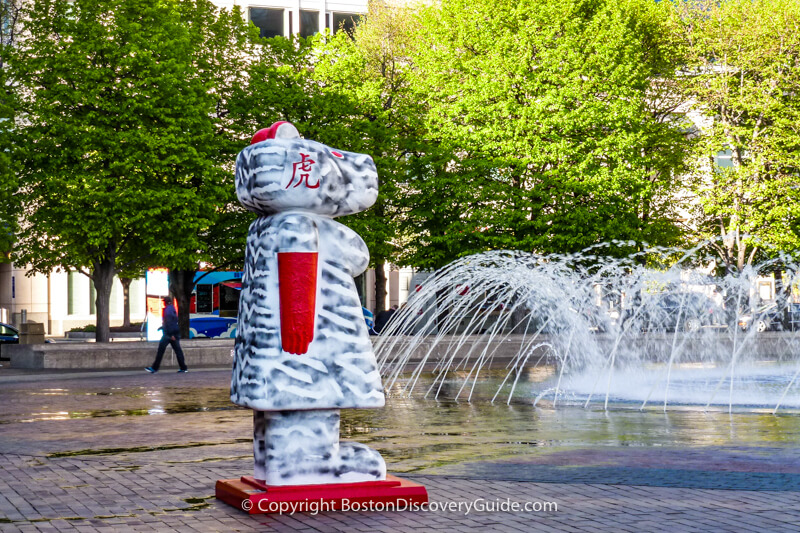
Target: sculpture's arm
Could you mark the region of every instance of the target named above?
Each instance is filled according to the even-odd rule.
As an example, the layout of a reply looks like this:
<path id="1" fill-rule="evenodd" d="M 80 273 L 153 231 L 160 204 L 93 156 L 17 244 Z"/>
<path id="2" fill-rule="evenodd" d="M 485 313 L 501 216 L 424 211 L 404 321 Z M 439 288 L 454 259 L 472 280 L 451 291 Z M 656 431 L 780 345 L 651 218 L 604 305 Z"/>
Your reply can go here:
<path id="1" fill-rule="evenodd" d="M 283 351 L 295 354 L 306 354 L 314 336 L 316 305 L 318 258 L 318 230 L 312 218 L 298 214 L 288 216 L 280 223 L 279 232 L 280 245 L 278 251 L 279 302 L 281 329 L 281 340 Z"/>

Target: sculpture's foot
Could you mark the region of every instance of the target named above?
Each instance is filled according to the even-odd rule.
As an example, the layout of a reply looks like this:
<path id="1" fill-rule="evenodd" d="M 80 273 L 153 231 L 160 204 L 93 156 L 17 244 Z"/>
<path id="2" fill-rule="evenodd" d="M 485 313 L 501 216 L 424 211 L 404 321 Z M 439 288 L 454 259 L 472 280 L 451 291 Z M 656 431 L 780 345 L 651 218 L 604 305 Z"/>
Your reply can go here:
<path id="1" fill-rule="evenodd" d="M 312 411 L 254 412 L 254 428 L 255 479 L 263 480 L 267 485 L 295 485 L 349 483 L 382 480 L 386 478 L 385 462 L 378 452 L 361 443 L 339 443 L 339 410 L 314 410 Z"/>
<path id="2" fill-rule="evenodd" d="M 383 459 L 378 452 L 361 443 L 340 443 L 337 451 L 328 456 L 308 456 L 299 460 L 295 460 L 295 455 L 291 454 L 287 457 L 282 457 L 278 454 L 273 456 L 268 462 L 264 480 L 267 485 L 302 485 L 352 483 L 366 481 L 384 480 L 386 476 L 386 467 Z"/>

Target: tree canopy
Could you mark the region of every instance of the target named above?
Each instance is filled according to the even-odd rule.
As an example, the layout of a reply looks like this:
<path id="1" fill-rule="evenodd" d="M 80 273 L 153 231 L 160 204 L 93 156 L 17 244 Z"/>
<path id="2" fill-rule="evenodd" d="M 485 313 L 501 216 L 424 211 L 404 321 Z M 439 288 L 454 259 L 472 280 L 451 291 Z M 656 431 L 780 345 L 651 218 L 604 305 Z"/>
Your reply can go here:
<path id="1" fill-rule="evenodd" d="M 421 153 L 429 153 L 434 149 L 427 141 L 424 118 L 426 107 L 413 90 L 412 55 L 419 32 L 418 21 L 411 8 L 372 2 L 365 22 L 357 26 L 352 33 L 340 31 L 320 45 L 321 57 L 314 68 L 314 78 L 322 83 L 325 91 L 347 105 L 337 116 L 337 121 L 346 129 L 333 132 L 320 132 L 323 137 L 344 148 L 372 155 L 379 173 L 379 194 L 375 205 L 365 212 L 346 217 L 342 221 L 363 236 L 370 250 L 371 266 L 375 268 L 376 282 L 376 309 L 386 309 L 385 275 L 384 268 L 387 263 L 398 263 L 409 241 L 409 232 L 401 225 L 406 216 L 406 184 L 415 167 L 415 158 Z"/>
<path id="2" fill-rule="evenodd" d="M 652 97 L 654 87 L 673 81 L 677 54 L 668 30 L 672 17 L 669 6 L 644 0 L 528 0 L 523 2 L 446 0 L 423 11 L 421 41 L 415 56 L 418 89 L 429 101 L 428 131 L 453 153 L 452 161 L 411 182 L 412 194 L 418 195 L 425 212 L 417 224 L 438 221 L 421 235 L 421 256 L 434 253 L 449 261 L 450 253 L 440 254 L 437 242 L 454 251 L 469 253 L 480 249 L 508 247 L 546 252 L 572 252 L 609 239 L 632 239 L 660 244 L 673 242 L 679 234 L 674 206 L 669 200 L 678 185 L 674 178 L 689 146 L 681 122 L 660 107 L 665 103 Z"/>
<path id="3" fill-rule="evenodd" d="M 25 207 L 23 223 L 17 236 L 15 260 L 43 273 L 54 268 L 81 270 L 91 278 L 97 291 L 98 342 L 108 339 L 108 302 L 113 276 L 136 263 L 178 265 L 197 261 L 192 255 L 203 248 L 200 237 L 218 207 L 230 197 L 215 148 L 214 100 L 208 75 L 203 75 L 196 36 L 182 18 L 179 3 L 162 0 L 34 0 L 26 10 L 28 36 L 17 44 L 8 63 L 21 95 L 14 138 L 20 161 L 18 200 Z"/>
<path id="4" fill-rule="evenodd" d="M 800 133 L 797 126 L 800 121 L 800 3 L 796 0 L 728 0 L 724 2 L 705 2 L 688 4 L 683 11 L 683 34 L 689 54 L 685 69 L 685 89 L 695 102 L 696 109 L 706 117 L 696 154 L 698 158 L 697 173 L 701 180 L 698 189 L 698 209 L 694 212 L 701 237 L 722 239 L 715 247 L 727 270 L 740 270 L 755 259 L 760 248 L 796 252 L 800 246 Z"/>
<path id="5" fill-rule="evenodd" d="M 379 171 L 380 194 L 372 210 L 342 219 L 367 240 L 380 287 L 385 263 L 433 269 L 466 254 L 501 248 L 568 254 L 613 239 L 666 245 L 723 235 L 717 251 L 729 268 L 740 268 L 765 246 L 792 252 L 800 245 L 799 160 L 800 4 L 799 0 L 737 0 L 673 3 L 648 0 L 448 0 L 413 8 L 376 3 L 352 32 L 263 40 L 238 8 L 220 11 L 208 0 L 31 0 L 23 9 L 25 37 L 8 47 L 19 26 L 0 24 L 0 189 L 0 242 L 16 240 L 15 260 L 43 273 L 54 268 L 81 270 L 92 278 L 98 297 L 98 341 L 108 334 L 108 297 L 114 274 L 130 276 L 151 265 L 171 268 L 185 328 L 194 272 L 200 263 L 233 268 L 241 264 L 246 233 L 253 216 L 237 205 L 233 183 L 233 160 L 255 131 L 281 119 L 293 122 L 304 136 L 336 147 L 372 155 Z M 4 20 L 17 16 L 20 2 L 0 2 Z M 385 294 L 378 288 L 377 307 L 382 308 Z"/>
<path id="6" fill-rule="evenodd" d="M 0 261 L 5 260 L 12 248 L 19 215 L 19 205 L 13 197 L 16 190 L 16 167 L 14 153 L 15 147 L 11 139 L 14 126 L 17 94 L 14 81 L 7 68 L 8 56 L 12 51 L 21 27 L 20 14 L 21 0 L 2 0 L 0 4 L 0 255 Z"/>

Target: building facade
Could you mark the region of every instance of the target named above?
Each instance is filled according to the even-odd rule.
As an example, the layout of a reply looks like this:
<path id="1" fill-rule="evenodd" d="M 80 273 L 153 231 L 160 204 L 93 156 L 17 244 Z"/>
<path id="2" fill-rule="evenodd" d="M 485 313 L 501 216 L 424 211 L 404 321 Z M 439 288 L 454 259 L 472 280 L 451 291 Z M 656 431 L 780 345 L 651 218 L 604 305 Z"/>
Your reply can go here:
<path id="1" fill-rule="evenodd" d="M 331 2 L 324 0 L 269 0 L 263 1 L 211 0 L 218 7 L 229 9 L 239 5 L 246 18 L 259 28 L 261 37 L 292 36 L 297 35 L 308 37 L 327 29 L 335 32 L 343 28 L 347 30 L 352 29 L 354 25 L 367 10 L 367 0 L 347 0 Z"/>
<path id="2" fill-rule="evenodd" d="M 95 309 L 96 292 L 90 279 L 82 273 L 74 272 L 54 271 L 46 275 L 31 273 L 28 269 L 9 263 L 0 264 L 0 321 L 17 325 L 27 321 L 32 321 L 44 324 L 46 334 L 60 336 L 72 328 L 96 323 Z M 142 322 L 145 317 L 145 279 L 133 280 L 129 290 L 131 318 L 132 322 Z M 110 313 L 111 325 L 121 325 L 123 318 L 123 292 L 121 282 L 115 278 L 110 299 Z"/>

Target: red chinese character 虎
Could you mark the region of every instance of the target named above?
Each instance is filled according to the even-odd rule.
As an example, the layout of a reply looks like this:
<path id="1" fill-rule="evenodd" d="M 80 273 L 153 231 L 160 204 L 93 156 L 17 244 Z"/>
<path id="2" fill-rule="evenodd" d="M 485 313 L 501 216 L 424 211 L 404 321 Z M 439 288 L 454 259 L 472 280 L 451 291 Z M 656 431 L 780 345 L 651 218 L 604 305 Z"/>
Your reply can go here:
<path id="1" fill-rule="evenodd" d="M 314 185 L 311 185 L 309 181 L 312 165 L 316 163 L 308 154 L 300 153 L 301 157 L 301 161 L 293 163 L 293 171 L 292 178 L 285 188 L 288 189 L 294 183 L 296 178 L 298 180 L 294 187 L 295 188 L 299 186 L 305 181 L 305 185 L 307 188 L 314 189 L 320 187 L 319 178 Z M 299 169 L 300 173 L 298 176 L 298 170 Z"/>

